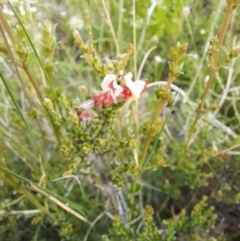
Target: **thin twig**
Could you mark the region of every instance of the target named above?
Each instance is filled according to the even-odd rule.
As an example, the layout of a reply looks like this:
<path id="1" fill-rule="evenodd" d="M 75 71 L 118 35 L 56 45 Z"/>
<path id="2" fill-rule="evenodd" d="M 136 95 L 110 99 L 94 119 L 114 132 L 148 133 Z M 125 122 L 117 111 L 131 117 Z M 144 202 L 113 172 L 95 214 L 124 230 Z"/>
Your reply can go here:
<path id="1" fill-rule="evenodd" d="M 120 54 L 120 49 L 117 38 L 116 37 L 115 31 L 113 27 L 111 19 L 106 5 L 105 0 L 102 0 L 102 2 L 105 14 L 107 19 L 107 23 L 110 29 L 115 45 L 117 52 L 117 54 Z"/>
<path id="2" fill-rule="evenodd" d="M 2 25 L 0 23 L 0 31 L 5 43 L 7 50 L 8 55 L 13 64 L 15 71 L 19 79 L 24 93 L 26 97 L 27 98 L 30 105 L 34 105 L 33 101 L 31 100 L 29 96 L 22 78 L 19 72 L 18 67 L 22 67 L 22 66 L 18 64 L 15 60 L 9 44 L 5 35 Z M 12 42 L 13 44 L 15 43 L 15 39 L 12 37 L 9 38 L 14 42 Z M 10 27 L 7 25 L 9 24 L 5 25 L 5 29 L 6 28 Z M 11 30 L 10 33 L 8 30 L 8 34 L 10 34 Z M 1 14 L 1 10 L 0 12 Z"/>
<path id="3" fill-rule="evenodd" d="M 151 47 L 149 50 L 148 50 L 144 56 L 144 57 L 140 65 L 137 75 L 136 79 L 138 79 L 136 80 L 140 79 L 142 72 L 144 66 L 147 59 L 152 51 L 158 47 L 156 46 Z"/>
<path id="4" fill-rule="evenodd" d="M 87 241 L 89 235 L 91 231 L 98 221 L 105 215 L 105 211 L 103 212 L 97 216 L 93 222 L 92 222 L 85 235 L 83 241 Z"/>
<path id="5" fill-rule="evenodd" d="M 121 189 L 120 189 L 109 180 L 105 174 L 105 172 L 103 164 L 103 158 L 101 154 L 95 153 L 90 153 L 89 155 L 89 159 L 93 162 L 96 169 L 100 177 L 101 181 L 103 185 L 101 188 L 109 199 L 111 203 L 117 212 L 117 213 L 120 217 L 122 222 L 126 224 L 127 218 L 127 206 L 123 195 Z"/>
<path id="6" fill-rule="evenodd" d="M 229 127 L 225 125 L 217 119 L 213 113 L 207 113 L 206 117 L 202 117 L 204 118 L 209 122 L 213 124 L 213 126 L 214 126 L 221 129 L 230 136 L 235 139 L 237 138 L 237 134 Z M 196 108 L 198 104 L 190 100 L 187 94 L 184 90 L 180 88 L 176 85 L 175 84 L 171 84 L 170 87 L 170 89 L 174 91 L 179 93 L 182 97 L 183 98 L 182 101 L 183 104 L 189 104 L 192 109 Z M 168 82 L 164 81 L 156 81 L 156 82 L 148 84 L 147 88 L 149 88 L 155 86 L 166 86 Z"/>
<path id="7" fill-rule="evenodd" d="M 207 83 L 206 87 L 202 96 L 201 101 L 197 108 L 197 112 L 194 120 L 192 126 L 192 130 L 194 130 L 195 127 L 197 123 L 202 112 L 203 107 L 208 94 L 213 82 L 217 69 L 217 62 L 219 54 L 219 51 L 222 45 L 230 18 L 231 18 L 231 14 L 233 10 L 233 1 L 229 1 L 227 5 L 227 9 L 222 24 L 221 28 L 219 32 L 219 36 L 218 41 L 213 52 L 212 57 L 212 62 L 210 70 L 209 79 Z M 192 134 L 193 136 L 193 131 L 192 131 L 190 131 L 188 135 L 187 141 L 186 144 L 186 151 L 189 147 L 189 143 L 190 145 Z"/>
<path id="8" fill-rule="evenodd" d="M 42 212 L 42 211 L 38 209 L 33 209 L 35 210 L 13 210 L 9 211 L 1 210 L 0 212 L 0 216 L 9 215 L 24 215 L 26 216 L 31 215 L 35 215 Z"/>
<path id="9" fill-rule="evenodd" d="M 70 213 L 79 219 L 87 223 L 89 223 L 89 221 L 81 215 L 72 209 L 62 202 L 60 201 L 56 198 L 37 187 L 31 183 L 30 182 L 29 187 L 30 189 L 38 193 L 39 193 L 47 198 L 59 206 L 63 209 Z"/>

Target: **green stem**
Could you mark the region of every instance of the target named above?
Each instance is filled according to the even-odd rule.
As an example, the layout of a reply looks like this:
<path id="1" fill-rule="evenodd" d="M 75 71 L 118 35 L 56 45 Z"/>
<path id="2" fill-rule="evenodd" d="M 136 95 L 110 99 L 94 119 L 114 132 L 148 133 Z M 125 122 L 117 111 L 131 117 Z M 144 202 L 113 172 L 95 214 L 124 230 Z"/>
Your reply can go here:
<path id="1" fill-rule="evenodd" d="M 27 67 L 26 63 L 23 63 L 23 69 L 27 75 L 37 94 L 39 99 L 44 107 L 44 108 L 47 113 L 47 114 L 52 126 L 59 145 L 61 144 L 61 135 L 57 127 L 51 114 L 48 109 L 43 103 L 44 100 L 38 87 L 29 70 L 28 65 Z"/>
<path id="2" fill-rule="evenodd" d="M 160 114 L 162 109 L 163 109 L 167 102 L 169 98 L 168 93 L 169 93 L 169 89 L 174 79 L 174 75 L 173 74 L 169 74 L 169 76 L 167 84 L 165 88 L 166 89 L 165 98 L 159 100 L 159 102 L 156 110 L 151 124 L 151 128 L 147 136 L 146 137 L 143 149 L 143 152 L 141 153 L 141 157 L 139 161 L 139 166 L 142 167 L 146 156 L 149 145 L 155 131 L 155 126 L 157 122 L 159 119 Z"/>
<path id="3" fill-rule="evenodd" d="M 157 122 L 159 119 L 160 114 L 162 110 L 168 101 L 169 99 L 169 89 L 175 77 L 176 76 L 172 73 L 170 73 L 168 79 L 167 85 L 165 87 L 165 95 L 163 99 L 160 99 L 156 110 L 152 121 L 150 130 L 145 139 L 143 150 L 139 159 L 139 164 L 138 169 L 136 175 L 134 179 L 135 180 L 133 184 L 133 194 L 130 199 L 130 202 L 133 206 L 134 202 L 134 197 L 135 191 L 137 187 L 137 182 L 140 178 L 142 174 L 143 170 L 144 161 L 146 157 L 149 146 L 153 136 L 154 136 L 155 130 L 155 126 Z M 130 219 L 132 218 L 130 215 Z"/>
<path id="4" fill-rule="evenodd" d="M 5 177 L 5 175 L 0 175 L 0 179 L 5 183 L 10 186 L 11 186 L 15 189 L 22 193 L 26 198 L 40 210 L 44 213 L 48 215 L 48 216 L 52 218 L 52 220 L 55 220 L 54 216 L 45 209 L 44 206 L 41 205 L 35 197 L 34 195 L 33 195 L 28 191 L 24 188 L 18 185 L 13 181 L 11 177 Z M 0 167 L 2 170 L 1 166 Z"/>
<path id="5" fill-rule="evenodd" d="M 216 48 L 217 48 L 216 51 L 213 52 L 211 68 L 210 69 L 209 79 L 207 83 L 206 87 L 202 96 L 201 101 L 197 108 L 197 112 L 195 118 L 191 127 L 191 132 L 190 130 L 187 140 L 186 148 L 185 152 L 188 149 L 190 144 L 191 138 L 194 132 L 194 129 L 197 123 L 202 112 L 203 107 L 207 97 L 209 91 L 212 85 L 214 78 L 215 75 L 218 69 L 217 66 L 217 62 L 219 54 L 219 51 L 223 43 L 223 42 L 228 25 L 233 9 L 233 5 L 232 1 L 228 1 L 227 9 L 223 21 L 222 26 L 219 32 L 219 37 L 218 42 Z"/>

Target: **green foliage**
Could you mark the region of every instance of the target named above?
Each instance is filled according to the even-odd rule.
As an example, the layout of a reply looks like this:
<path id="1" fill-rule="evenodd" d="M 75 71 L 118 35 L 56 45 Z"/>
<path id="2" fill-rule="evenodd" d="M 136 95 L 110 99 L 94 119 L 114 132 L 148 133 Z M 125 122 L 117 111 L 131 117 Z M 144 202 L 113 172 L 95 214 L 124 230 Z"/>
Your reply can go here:
<path id="1" fill-rule="evenodd" d="M 0 12 L 0 78 L 0 149 L 0 241 L 36 240 L 131 241 L 191 241 L 240 240 L 239 213 L 240 183 L 239 178 L 240 148 L 239 125 L 240 121 L 239 96 L 239 43 L 237 37 L 240 20 L 237 0 L 207 1 L 180 0 L 144 1 L 108 1 L 104 0 L 86 1 L 69 1 L 34 2 L 18 1 L 4 2 Z M 107 79 L 107 84 L 102 82 L 107 76 L 117 80 Z"/>
<path id="2" fill-rule="evenodd" d="M 110 231 L 109 237 L 105 236 L 102 237 L 103 241 L 120 240 L 118 241 L 129 240 L 137 240 L 142 241 L 147 240 L 145 241 L 153 240 L 157 240 L 159 239 L 159 235 L 158 230 L 152 218 L 153 212 L 152 208 L 149 206 L 147 206 L 144 211 L 144 217 L 143 221 L 138 225 L 142 225 L 141 229 L 139 233 L 136 233 L 135 229 L 127 225 L 122 224 L 119 218 L 120 217 L 115 217 L 112 228 Z"/>

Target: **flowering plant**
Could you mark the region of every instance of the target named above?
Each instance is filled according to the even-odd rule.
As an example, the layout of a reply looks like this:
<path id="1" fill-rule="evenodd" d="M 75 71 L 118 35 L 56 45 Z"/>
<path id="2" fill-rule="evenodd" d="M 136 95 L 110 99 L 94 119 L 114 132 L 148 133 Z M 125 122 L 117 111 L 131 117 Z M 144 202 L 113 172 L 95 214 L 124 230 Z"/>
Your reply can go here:
<path id="1" fill-rule="evenodd" d="M 0 161 L 1 208 L 0 239 L 9 240 L 84 240 L 118 241 L 123 240 L 153 241 L 161 239 L 165 241 L 182 240 L 222 240 L 221 235 L 232 230 L 234 235 L 239 232 L 239 218 L 235 215 L 239 208 L 240 188 L 238 175 L 239 165 L 239 136 L 236 127 L 239 122 L 239 110 L 235 101 L 238 88 L 235 78 L 238 74 L 235 67 L 239 63 L 235 59 L 239 54 L 239 43 L 231 44 L 231 34 L 238 31 L 230 17 L 240 1 L 231 0 L 208 3 L 203 16 L 213 9 L 210 21 L 199 22 L 202 29 L 191 28 L 193 16 L 201 16 L 201 8 L 184 7 L 180 1 L 151 1 L 151 8 L 146 8 L 146 1 L 131 2 L 120 0 L 118 5 L 107 1 L 94 0 L 80 6 L 82 11 L 89 4 L 91 11 L 85 11 L 85 22 L 81 21 L 74 26 L 72 21 L 68 22 L 71 28 L 79 29 L 89 40 L 84 42 L 77 31 L 72 34 L 79 49 L 69 65 L 69 55 L 63 54 L 72 52 L 72 41 L 61 40 L 61 28 L 66 26 L 67 15 L 58 25 L 55 37 L 55 26 L 49 21 L 44 21 L 42 27 L 36 23 L 42 22 L 42 14 L 34 6 L 16 5 L 17 11 L 13 8 L 7 13 L 6 5 L 12 6 L 8 0 L 0 12 L 0 32 L 3 37 L 0 42 L 1 77 L 1 139 L 2 149 Z M 176 49 L 172 46 L 180 35 L 182 40 L 191 36 L 190 47 L 194 58 L 185 60 L 187 44 L 177 44 Z M 219 17 L 226 8 L 218 34 L 209 41 Z M 229 106 L 229 99 L 236 115 L 233 119 L 222 115 Z M 133 47 L 130 43 L 122 54 L 122 44 L 131 39 L 129 27 L 133 26 Z M 183 90 L 172 83 L 179 75 Z M 29 218 L 36 229 L 30 226 L 21 237 L 22 227 L 29 227 Z M 94 13 L 94 20 L 100 27 L 93 28 L 90 12 Z M 170 89 L 177 92 L 172 105 Z M 60 14 L 72 14 L 66 0 L 67 13 L 60 10 Z M 203 49 L 204 32 L 210 32 Z M 211 30 L 205 27 L 215 18 Z M 75 61 L 84 58 L 91 68 L 86 68 L 84 61 Z M 77 78 L 77 88 L 73 86 L 72 78 Z M 118 31 L 115 35 L 113 24 L 117 22 Z M 228 45 L 222 49 L 224 39 L 228 39 Z M 120 16 L 119 21 L 110 21 L 116 15 Z M 99 40 L 92 37 L 100 30 Z M 231 31 L 227 33 L 227 24 L 231 22 Z M 133 9 L 132 14 L 124 13 L 130 9 L 129 3 Z M 112 34 L 114 41 L 105 41 Z M 156 96 L 149 88 L 156 87 Z M 97 86 L 97 92 L 92 91 L 91 86 Z M 178 95 L 185 97 L 176 103 Z M 145 10 L 146 22 L 141 21 Z M 133 49 L 135 53 L 132 61 L 130 55 Z M 35 8 L 36 13 L 25 13 Z M 98 58 L 107 54 L 110 58 Z M 149 80 L 135 76 L 147 76 Z M 213 197 L 212 201 L 202 194 Z M 115 48 L 117 57 L 112 57 Z M 18 18 L 13 20 L 12 13 Z M 21 17 L 17 12 L 24 12 Z M 76 20 L 73 13 L 71 20 Z M 185 75 L 182 73 L 183 62 Z M 48 231 L 50 226 L 54 233 Z M 213 10 L 218 6 L 218 11 Z"/>
<path id="2" fill-rule="evenodd" d="M 123 76 L 122 81 L 122 86 L 117 83 L 117 76 L 113 74 L 107 74 L 104 78 L 101 84 L 102 91 L 92 96 L 92 99 L 88 100 L 81 105 L 80 107 L 83 109 L 89 109 L 95 107 L 95 108 L 102 107 L 108 107 L 113 104 L 118 100 L 123 100 L 125 101 L 133 99 L 135 100 L 139 98 L 141 94 L 142 95 L 146 88 L 148 81 L 147 79 L 141 80 L 132 81 L 132 75 L 133 74 L 129 73 L 127 75 Z"/>

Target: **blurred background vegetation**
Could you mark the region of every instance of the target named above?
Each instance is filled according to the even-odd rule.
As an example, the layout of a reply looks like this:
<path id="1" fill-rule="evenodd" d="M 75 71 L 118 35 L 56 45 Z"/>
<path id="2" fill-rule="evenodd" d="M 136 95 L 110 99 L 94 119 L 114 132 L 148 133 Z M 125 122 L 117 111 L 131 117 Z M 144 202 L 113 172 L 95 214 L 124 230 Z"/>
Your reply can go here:
<path id="1" fill-rule="evenodd" d="M 46 1 L 15 0 L 8 2 L 1 0 L 0 74 L 1 72 L 0 93 L 0 241 L 16 241 L 27 240 L 31 241 L 100 240 L 122 241 L 129 240 L 162 240 L 166 241 L 179 240 L 240 240 L 240 181 L 239 177 L 240 157 L 240 98 L 239 59 L 231 57 L 228 62 L 229 53 L 233 52 L 237 57 L 239 50 L 240 17 L 238 8 L 232 12 L 222 46 L 219 52 L 217 63 L 221 68 L 216 72 L 206 98 L 204 111 L 199 117 L 199 121 L 193 131 L 191 125 L 197 112 L 197 107 L 207 86 L 211 61 L 210 40 L 216 35 L 221 35 L 220 30 L 227 12 L 227 3 L 235 0 L 210 1 L 206 0 L 162 0 L 130 1 L 126 0 Z M 174 105 L 175 97 L 166 105 L 159 118 L 163 121 L 167 118 L 167 122 L 158 139 L 150 142 L 145 171 L 139 175 L 135 159 L 136 155 L 141 157 L 143 146 L 145 128 L 151 120 L 159 101 L 154 94 L 154 88 L 149 88 L 136 105 L 128 105 L 124 111 L 129 112 L 125 119 L 120 113 L 115 124 L 117 135 L 115 141 L 124 144 L 104 156 L 104 168 L 109 179 L 121 188 L 121 195 L 128 210 L 127 221 L 121 222 L 116 211 L 112 206 L 103 191 L 104 186 L 98 173 L 89 160 L 84 159 L 78 152 L 71 152 L 71 139 L 76 137 L 72 121 L 59 129 L 56 118 L 46 104 L 46 100 L 50 100 L 67 123 L 69 119 L 67 106 L 76 101 L 83 102 L 96 90 L 100 89 L 102 78 L 82 56 L 83 52 L 74 42 L 73 30 L 78 30 L 83 41 L 93 45 L 100 61 L 107 65 L 120 54 L 125 53 L 129 42 L 133 47 L 133 53 L 130 57 L 126 70 L 132 72 L 135 78 L 147 78 L 150 83 L 167 80 L 174 49 L 178 42 L 188 44 L 187 56 L 181 73 L 173 82 L 182 92 Z M 185 149 L 188 133 L 192 133 L 190 148 Z M 129 142 L 129 138 L 137 138 L 137 146 Z M 71 175 L 69 178 L 53 181 L 65 175 Z"/>

